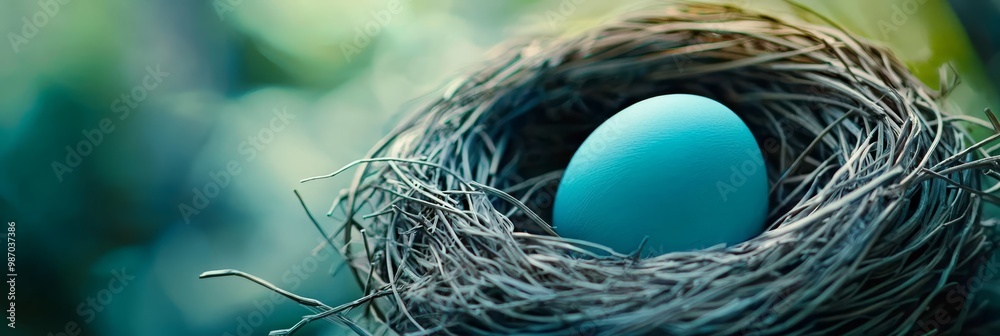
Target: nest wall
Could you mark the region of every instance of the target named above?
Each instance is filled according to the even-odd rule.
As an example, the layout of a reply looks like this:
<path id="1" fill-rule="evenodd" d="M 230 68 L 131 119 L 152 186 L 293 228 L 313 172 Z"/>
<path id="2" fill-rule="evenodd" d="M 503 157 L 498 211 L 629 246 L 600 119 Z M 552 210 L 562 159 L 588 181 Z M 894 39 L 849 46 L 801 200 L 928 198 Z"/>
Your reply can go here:
<path id="1" fill-rule="evenodd" d="M 983 173 L 999 164 L 968 136 L 968 127 L 990 127 L 988 123 L 944 111 L 941 102 L 952 81 L 934 91 L 918 80 L 887 50 L 832 27 L 779 19 L 733 7 L 706 5 L 676 5 L 653 11 L 631 14 L 576 38 L 518 43 L 454 83 L 433 103 L 413 113 L 363 159 L 348 167 L 357 168 L 353 185 L 339 196 L 329 214 L 346 220 L 333 233 L 352 264 L 356 279 L 367 292 L 362 300 L 371 318 L 397 332 L 421 334 L 647 334 L 702 335 L 739 334 L 891 334 L 950 333 L 981 327 L 964 322 L 981 314 L 972 304 L 972 295 L 954 303 L 946 294 L 981 273 L 995 246 L 994 228 L 981 216 L 982 203 L 996 199 L 984 191 Z M 764 153 L 771 190 L 767 226 L 759 236 L 738 245 L 664 254 L 640 249 L 630 254 L 594 255 L 595 244 L 558 238 L 548 224 L 554 193 L 564 167 L 585 137 L 612 114 L 645 98 L 672 93 L 692 93 L 716 99 L 731 108 L 749 125 Z M 942 309 L 950 316 L 948 324 L 934 321 Z M 649 221 L 669 221 L 669 214 Z"/>

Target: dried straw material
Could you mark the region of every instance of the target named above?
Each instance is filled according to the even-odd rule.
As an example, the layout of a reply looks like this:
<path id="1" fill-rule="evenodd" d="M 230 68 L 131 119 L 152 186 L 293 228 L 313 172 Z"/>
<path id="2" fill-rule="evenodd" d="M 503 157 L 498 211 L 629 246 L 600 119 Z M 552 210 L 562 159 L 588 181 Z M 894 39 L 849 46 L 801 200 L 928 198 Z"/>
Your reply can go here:
<path id="1" fill-rule="evenodd" d="M 974 292 L 955 303 L 947 295 L 981 273 L 996 244 L 992 220 L 981 219 L 981 205 L 997 198 L 983 192 L 981 176 L 1000 166 L 981 146 L 1000 134 L 974 145 L 965 127 L 992 127 L 989 123 L 944 112 L 939 103 L 953 82 L 944 81 L 940 92 L 931 90 L 915 78 L 889 51 L 830 27 L 787 21 L 727 6 L 682 4 L 627 16 L 577 38 L 518 44 L 451 86 L 438 100 L 414 113 L 361 160 L 325 178 L 356 167 L 353 185 L 339 196 L 329 215 L 346 220 L 332 229 L 367 297 L 338 309 L 364 307 L 372 318 L 396 332 L 419 334 L 562 334 L 775 335 L 830 334 L 891 335 L 958 332 L 982 327 L 963 322 L 975 317 Z M 586 135 L 615 112 L 642 99 L 667 93 L 692 93 L 714 98 L 736 111 L 750 126 L 765 153 L 771 190 L 767 231 L 743 244 L 655 256 L 655 250 L 600 258 L 588 252 L 594 244 L 557 238 L 546 222 L 561 171 Z M 950 323 L 934 321 L 943 310 Z M 670 222 L 668 216 L 648 220 Z"/>

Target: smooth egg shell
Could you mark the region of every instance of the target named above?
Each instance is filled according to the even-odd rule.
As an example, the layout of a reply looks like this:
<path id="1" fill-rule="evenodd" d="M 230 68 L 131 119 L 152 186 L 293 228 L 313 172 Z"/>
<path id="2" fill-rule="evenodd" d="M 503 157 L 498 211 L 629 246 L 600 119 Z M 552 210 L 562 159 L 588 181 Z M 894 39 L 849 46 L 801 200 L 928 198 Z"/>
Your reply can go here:
<path id="1" fill-rule="evenodd" d="M 649 238 L 643 254 L 658 254 L 703 248 L 722 243 L 732 245 L 754 237 L 761 231 L 768 207 L 768 182 L 762 154 L 750 130 L 738 116 L 724 105 L 709 98 L 685 94 L 672 94 L 646 99 L 615 114 L 589 135 L 571 159 L 558 188 L 553 211 L 554 228 L 561 236 L 599 243 L 622 253 L 629 253 L 637 249 L 644 236 Z"/>

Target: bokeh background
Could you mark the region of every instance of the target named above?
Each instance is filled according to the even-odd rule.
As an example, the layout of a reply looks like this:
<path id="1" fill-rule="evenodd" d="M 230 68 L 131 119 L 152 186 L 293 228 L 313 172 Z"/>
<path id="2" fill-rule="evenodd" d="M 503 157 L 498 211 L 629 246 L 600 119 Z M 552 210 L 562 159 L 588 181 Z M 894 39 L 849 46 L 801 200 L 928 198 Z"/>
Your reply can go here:
<path id="1" fill-rule="evenodd" d="M 337 192 L 348 183 L 346 177 L 299 184 L 302 178 L 328 173 L 360 157 L 387 132 L 402 111 L 426 101 L 455 76 L 488 59 L 490 49 L 511 38 L 570 34 L 588 29 L 620 12 L 658 4 L 663 1 L 550 0 L 546 1 L 372 0 L 151 0 L 6 1 L 0 7 L 0 28 L 6 38 L 0 45 L 0 221 L 16 221 L 18 238 L 17 329 L 0 328 L 0 335 L 69 335 L 78 330 L 87 335 L 266 335 L 269 330 L 289 327 L 308 311 L 284 299 L 271 302 L 268 290 L 235 278 L 198 280 L 197 275 L 206 270 L 233 268 L 247 271 L 288 289 L 336 305 L 355 299 L 361 292 L 345 268 L 335 273 L 343 260 L 327 248 L 314 255 L 319 237 L 291 190 L 298 189 L 313 213 L 324 214 Z M 921 0 L 796 1 L 849 30 L 890 46 L 926 83 L 937 88 L 940 67 L 949 63 L 963 83 L 952 95 L 948 109 L 980 117 L 985 106 L 998 106 L 993 82 L 1000 78 L 1000 2 Z M 765 9 L 777 15 L 806 15 L 806 11 L 780 1 L 730 0 L 721 1 Z M 347 334 L 347 329 L 323 321 L 307 327 L 303 334 Z"/>

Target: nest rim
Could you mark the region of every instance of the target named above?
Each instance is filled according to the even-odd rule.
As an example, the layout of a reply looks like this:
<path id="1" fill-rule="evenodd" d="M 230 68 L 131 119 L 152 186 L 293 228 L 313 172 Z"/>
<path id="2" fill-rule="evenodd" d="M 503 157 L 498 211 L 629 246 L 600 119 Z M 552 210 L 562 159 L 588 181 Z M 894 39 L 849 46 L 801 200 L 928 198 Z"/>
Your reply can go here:
<path id="1" fill-rule="evenodd" d="M 870 334 L 910 334 L 945 305 L 944 290 L 976 273 L 994 247 L 995 238 L 980 217 L 980 204 L 990 196 L 982 192 L 981 172 L 998 164 L 956 121 L 972 121 L 943 111 L 938 102 L 943 96 L 920 82 L 888 51 L 834 28 L 774 18 L 731 6 L 679 4 L 654 12 L 634 13 L 578 38 L 561 39 L 544 46 L 532 43 L 509 49 L 478 71 L 455 81 L 438 100 L 413 114 L 371 150 L 368 156 L 318 180 L 357 168 L 351 187 L 340 194 L 328 214 L 341 213 L 346 220 L 327 239 L 337 239 L 366 295 L 371 319 L 399 333 L 489 333 L 606 334 L 627 333 L 704 334 L 753 334 L 847 332 Z M 555 143 L 560 139 L 577 139 L 579 134 L 562 134 L 552 125 L 570 120 L 596 127 L 600 116 L 655 93 L 697 93 L 732 106 L 757 135 L 778 142 L 779 151 L 766 159 L 772 191 L 767 230 L 741 244 L 643 258 L 639 253 L 600 256 L 588 251 L 598 244 L 552 237 L 539 196 L 560 177 L 556 168 L 569 159 L 565 153 L 544 152 L 533 156 L 557 158 L 536 166 L 518 161 L 535 148 L 573 153 L 573 145 Z M 955 321 L 976 315 L 968 301 Z M 628 93 L 618 96 L 608 88 L 628 83 Z M 941 331 L 956 332 L 963 324 L 954 322 Z M 501 130 L 512 123 L 522 126 L 516 131 Z"/>

